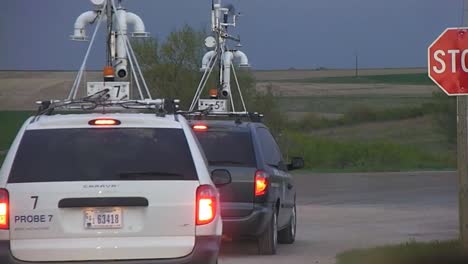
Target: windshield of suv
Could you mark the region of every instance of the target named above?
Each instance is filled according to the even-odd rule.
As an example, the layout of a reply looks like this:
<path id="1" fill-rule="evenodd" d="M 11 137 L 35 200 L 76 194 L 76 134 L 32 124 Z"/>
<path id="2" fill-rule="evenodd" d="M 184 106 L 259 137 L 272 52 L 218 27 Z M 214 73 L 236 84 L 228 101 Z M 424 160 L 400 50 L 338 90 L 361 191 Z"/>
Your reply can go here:
<path id="1" fill-rule="evenodd" d="M 197 132 L 196 134 L 203 148 L 208 160 L 209 164 L 213 166 L 231 166 L 254 167 L 256 166 L 256 162 L 255 155 L 252 143 L 251 134 L 247 132 L 208 131 L 206 132 Z"/>
<path id="2" fill-rule="evenodd" d="M 144 128 L 123 128 L 121 129 L 62 129 L 26 131 L 19 148 L 9 179 L 9 183 L 69 181 L 108 181 L 131 180 L 197 180 L 197 175 L 189 147 L 182 129 Z"/>

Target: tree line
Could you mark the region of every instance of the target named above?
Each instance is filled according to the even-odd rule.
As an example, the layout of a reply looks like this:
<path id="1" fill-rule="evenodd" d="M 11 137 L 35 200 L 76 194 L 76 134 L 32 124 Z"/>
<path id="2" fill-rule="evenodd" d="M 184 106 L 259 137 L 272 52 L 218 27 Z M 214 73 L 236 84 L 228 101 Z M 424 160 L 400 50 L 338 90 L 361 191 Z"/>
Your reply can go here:
<path id="1" fill-rule="evenodd" d="M 132 44 L 142 69 L 151 92 L 155 97 L 162 98 L 176 98 L 181 100 L 181 108 L 185 110 L 189 108 L 203 73 L 200 70 L 203 56 L 207 50 L 204 45 L 204 40 L 207 35 L 203 30 L 197 30 L 187 24 L 183 27 L 172 32 L 164 39 L 153 38 L 141 40 L 135 40 Z M 257 91 L 255 78 L 250 71 L 238 69 L 238 75 L 239 81 L 246 104 L 249 111 L 263 113 L 265 116 L 265 121 L 275 135 L 280 135 L 285 118 L 281 111 L 277 100 L 270 87 L 264 91 Z M 218 74 L 215 70 L 207 84 L 207 88 L 216 88 Z M 240 98 L 237 89 L 233 89 L 233 97 Z M 241 109 L 240 100 L 236 100 L 236 108 Z M 204 96 L 208 96 L 206 88 Z M 236 87 L 234 82 L 231 87 Z"/>

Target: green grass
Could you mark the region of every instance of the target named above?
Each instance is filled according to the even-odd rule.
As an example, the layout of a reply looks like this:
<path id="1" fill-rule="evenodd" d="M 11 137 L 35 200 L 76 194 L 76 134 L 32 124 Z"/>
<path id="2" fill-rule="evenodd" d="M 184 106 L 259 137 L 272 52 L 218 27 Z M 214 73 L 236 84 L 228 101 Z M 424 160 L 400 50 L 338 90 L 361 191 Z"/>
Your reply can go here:
<path id="1" fill-rule="evenodd" d="M 441 132 L 436 126 L 435 121 L 432 116 L 425 116 L 404 120 L 399 120 L 384 122 L 366 123 L 349 126 L 324 129 L 316 129 L 308 130 L 310 134 L 321 138 L 325 138 L 340 142 L 346 142 L 350 141 L 359 142 L 377 141 L 410 146 L 423 151 L 431 153 L 444 153 L 447 155 L 451 155 L 454 159 L 456 155 L 456 144 L 448 140 L 446 135 Z"/>
<path id="2" fill-rule="evenodd" d="M 27 118 L 31 116 L 33 112 L 25 111 L 0 111 L 0 151 L 4 151 L 8 149 L 15 137 L 17 132 Z M 1 154 L 0 155 L 0 159 L 2 159 Z"/>
<path id="3" fill-rule="evenodd" d="M 287 97 L 278 97 L 277 99 L 282 110 L 286 112 L 307 112 L 330 113 L 342 114 L 348 111 L 357 105 L 365 105 L 374 109 L 379 110 L 398 108 L 403 108 L 418 107 L 424 104 L 432 102 L 431 93 L 426 96 L 386 95 L 381 95 L 339 96 Z"/>
<path id="4" fill-rule="evenodd" d="M 379 123 L 389 121 L 411 119 L 421 117 L 432 114 L 433 110 L 432 105 L 426 104 L 420 107 L 407 107 L 388 109 L 377 110 L 364 105 L 357 105 L 352 108 L 340 116 L 339 115 L 332 118 L 325 117 L 315 113 L 307 113 L 301 118 L 289 121 L 289 126 L 302 131 L 310 131 L 316 129 L 331 128 L 349 126 L 366 123 Z"/>
<path id="5" fill-rule="evenodd" d="M 1 167 L 4 160 L 6 154 L 2 153 L 0 153 L 0 167 Z"/>
<path id="6" fill-rule="evenodd" d="M 370 172 L 387 171 L 441 170 L 455 168 L 456 164 L 456 156 L 449 152 L 430 152 L 426 151 L 422 148 L 405 144 L 392 143 L 385 140 L 369 140 L 365 141 L 349 140 L 337 140 L 303 134 L 302 132 L 290 132 L 288 136 L 289 142 L 286 144 L 289 156 L 299 156 L 304 157 L 306 164 L 306 169 L 323 171 L 330 170 Z"/>
<path id="7" fill-rule="evenodd" d="M 289 121 L 289 142 L 282 143 L 283 149 L 287 149 L 289 156 L 304 156 L 306 163 L 307 169 L 317 171 L 360 171 L 364 172 L 383 171 L 443 170 L 456 168 L 456 144 L 442 127 L 453 127 L 452 121 L 441 127 L 437 117 L 442 113 L 447 114 L 447 107 L 440 107 L 441 101 L 445 102 L 448 98 L 435 95 L 428 97 L 412 98 L 413 102 L 407 105 L 403 104 L 401 98 L 377 97 L 371 97 L 374 104 L 363 104 L 362 100 L 356 101 L 341 97 L 331 102 L 329 106 L 336 108 L 324 110 L 335 110 L 335 113 L 347 108 L 341 115 L 329 119 L 319 114 L 310 113 L 295 121 Z M 456 116 L 453 112 L 449 116 Z"/>
<path id="8" fill-rule="evenodd" d="M 402 74 L 380 75 L 363 76 L 355 77 L 354 76 L 350 77 L 347 76 L 339 77 L 309 78 L 305 79 L 285 80 L 280 82 L 288 82 L 311 83 L 350 84 L 383 84 L 406 85 L 433 85 L 433 83 L 427 75 L 426 73 L 422 73 L 418 74 Z"/>
<path id="9" fill-rule="evenodd" d="M 385 246 L 368 249 L 346 251 L 337 255 L 337 264 L 424 264 L 438 263 L 443 264 L 460 263 L 467 263 L 467 255 L 463 253 L 461 245 L 459 241 L 448 241 L 446 242 L 439 242 L 421 243 L 411 242 L 403 244 L 390 246 Z"/>

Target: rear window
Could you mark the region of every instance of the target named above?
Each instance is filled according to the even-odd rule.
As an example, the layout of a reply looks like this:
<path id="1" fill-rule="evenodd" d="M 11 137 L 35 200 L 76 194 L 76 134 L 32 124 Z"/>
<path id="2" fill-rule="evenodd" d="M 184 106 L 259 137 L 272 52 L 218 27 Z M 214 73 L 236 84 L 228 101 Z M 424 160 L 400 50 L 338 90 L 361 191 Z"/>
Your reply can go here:
<path id="1" fill-rule="evenodd" d="M 36 130 L 26 131 L 18 149 L 8 183 L 43 182 L 80 181 L 114 181 L 137 180 L 197 180 L 196 170 L 193 161 L 184 133 L 181 129 L 165 129 L 121 128 L 117 129 L 68 129 Z"/>
<path id="2" fill-rule="evenodd" d="M 206 131 L 204 132 L 197 132 L 196 134 L 201 144 L 210 165 L 215 166 L 233 166 L 252 167 L 256 167 L 256 162 L 255 155 L 252 143 L 251 134 L 247 132 L 217 131 Z"/>

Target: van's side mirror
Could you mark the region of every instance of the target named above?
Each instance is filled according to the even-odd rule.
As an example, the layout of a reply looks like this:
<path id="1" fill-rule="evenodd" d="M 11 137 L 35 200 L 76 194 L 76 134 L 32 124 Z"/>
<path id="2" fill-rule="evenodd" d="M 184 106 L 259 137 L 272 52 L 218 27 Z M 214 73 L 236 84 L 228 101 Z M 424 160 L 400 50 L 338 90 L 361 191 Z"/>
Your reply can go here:
<path id="1" fill-rule="evenodd" d="M 226 185 L 231 183 L 232 181 L 231 175 L 230 172 L 224 169 L 218 169 L 213 171 L 212 170 L 211 176 L 213 183 L 218 187 Z"/>
<path id="2" fill-rule="evenodd" d="M 300 169 L 304 168 L 305 164 L 304 159 L 301 157 L 293 157 L 290 164 L 288 164 L 288 170 L 291 171 Z"/>

